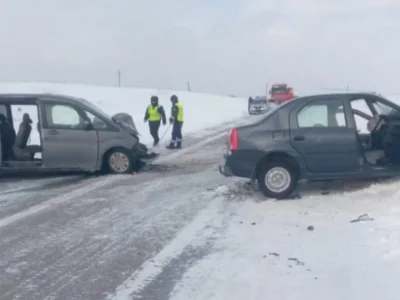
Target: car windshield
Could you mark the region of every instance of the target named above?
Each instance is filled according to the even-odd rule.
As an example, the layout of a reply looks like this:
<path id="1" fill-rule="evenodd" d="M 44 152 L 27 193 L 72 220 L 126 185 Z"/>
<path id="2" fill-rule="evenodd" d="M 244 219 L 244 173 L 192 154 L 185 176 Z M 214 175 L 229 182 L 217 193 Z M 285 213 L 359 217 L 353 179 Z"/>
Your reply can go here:
<path id="1" fill-rule="evenodd" d="M 400 111 L 392 107 L 381 102 L 376 102 L 378 101 L 374 102 L 373 101 L 373 105 L 379 115 L 395 115 L 393 114 L 399 115 L 400 113 Z"/>
<path id="2" fill-rule="evenodd" d="M 250 103 L 255 104 L 267 104 L 267 100 L 265 99 L 252 99 L 254 100 Z"/>
<path id="3" fill-rule="evenodd" d="M 272 88 L 271 89 L 271 93 L 274 94 L 284 94 L 288 92 L 287 89 L 288 88 L 282 87 L 274 87 Z"/>
<path id="4" fill-rule="evenodd" d="M 95 113 L 101 117 L 108 120 L 111 120 L 111 117 L 107 114 L 101 110 L 101 109 L 94 105 L 89 101 L 81 98 L 82 99 L 79 99 L 83 104 L 89 108 Z"/>

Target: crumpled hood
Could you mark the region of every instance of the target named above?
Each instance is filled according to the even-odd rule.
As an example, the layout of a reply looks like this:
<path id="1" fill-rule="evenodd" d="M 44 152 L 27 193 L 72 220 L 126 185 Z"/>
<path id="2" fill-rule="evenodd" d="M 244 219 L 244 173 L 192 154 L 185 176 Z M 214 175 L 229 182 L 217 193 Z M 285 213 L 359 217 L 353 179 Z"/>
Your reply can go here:
<path id="1" fill-rule="evenodd" d="M 112 120 L 118 124 L 122 127 L 127 130 L 132 134 L 136 136 L 138 136 L 140 135 L 136 128 L 134 121 L 131 115 L 130 115 L 126 113 L 119 113 L 112 116 Z"/>

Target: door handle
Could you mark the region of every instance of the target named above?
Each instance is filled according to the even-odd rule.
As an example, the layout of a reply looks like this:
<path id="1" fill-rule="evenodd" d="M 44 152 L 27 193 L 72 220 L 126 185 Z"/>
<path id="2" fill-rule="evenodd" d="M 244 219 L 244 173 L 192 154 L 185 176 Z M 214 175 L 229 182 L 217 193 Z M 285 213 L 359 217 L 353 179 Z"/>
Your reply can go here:
<path id="1" fill-rule="evenodd" d="M 292 139 L 294 139 L 294 141 L 304 141 L 305 139 L 305 137 L 303 136 L 296 136 Z"/>
<path id="2" fill-rule="evenodd" d="M 48 133 L 50 135 L 55 135 L 59 134 L 59 131 L 55 130 L 49 130 Z"/>

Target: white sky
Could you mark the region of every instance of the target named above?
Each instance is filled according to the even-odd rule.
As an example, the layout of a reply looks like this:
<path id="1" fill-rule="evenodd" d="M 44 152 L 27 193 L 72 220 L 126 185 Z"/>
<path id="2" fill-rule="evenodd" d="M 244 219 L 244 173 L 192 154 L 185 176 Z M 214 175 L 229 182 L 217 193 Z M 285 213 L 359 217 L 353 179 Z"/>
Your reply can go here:
<path id="1" fill-rule="evenodd" d="M 266 82 L 283 81 L 290 83 L 296 90 L 309 91 L 325 87 L 343 87 L 350 83 L 350 88 L 376 90 L 385 93 L 400 93 L 400 0 L 167 0 L 0 0 L 0 80 L 63 81 L 112 85 L 117 83 L 117 70 L 122 69 L 122 85 L 160 88 L 185 89 L 188 79 L 194 91 L 247 95 L 264 93 Z"/>

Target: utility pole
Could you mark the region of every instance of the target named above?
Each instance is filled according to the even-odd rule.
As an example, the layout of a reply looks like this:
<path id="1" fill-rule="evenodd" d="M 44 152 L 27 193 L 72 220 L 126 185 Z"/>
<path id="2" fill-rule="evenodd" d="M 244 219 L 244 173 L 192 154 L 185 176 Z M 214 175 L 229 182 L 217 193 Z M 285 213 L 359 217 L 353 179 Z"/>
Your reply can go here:
<path id="1" fill-rule="evenodd" d="M 121 87 L 121 72 L 122 71 L 118 70 L 118 87 Z"/>
<path id="2" fill-rule="evenodd" d="M 187 88 L 189 92 L 191 92 L 191 88 L 189 80 L 187 83 Z"/>
<path id="3" fill-rule="evenodd" d="M 266 83 L 266 96 L 268 99 L 268 83 Z"/>

